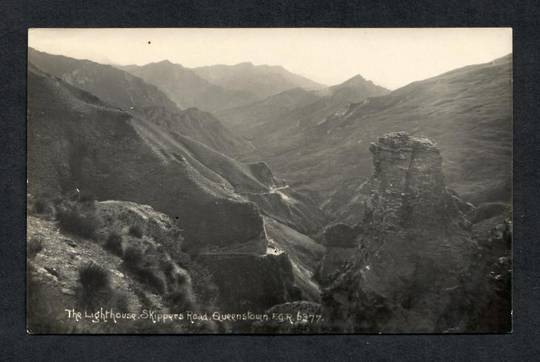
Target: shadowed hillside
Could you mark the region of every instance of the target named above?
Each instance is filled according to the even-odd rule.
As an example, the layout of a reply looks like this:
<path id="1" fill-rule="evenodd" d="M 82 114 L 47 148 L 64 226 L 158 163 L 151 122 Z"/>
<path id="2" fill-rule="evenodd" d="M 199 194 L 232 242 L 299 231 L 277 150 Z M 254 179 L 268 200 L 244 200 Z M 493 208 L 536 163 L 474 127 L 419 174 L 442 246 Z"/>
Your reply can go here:
<path id="1" fill-rule="evenodd" d="M 52 55 L 29 48 L 28 58 L 30 63 L 47 74 L 55 76 L 76 87 L 85 90 L 105 101 L 112 106 L 134 115 L 139 118 L 143 118 L 159 125 L 166 130 L 183 134 L 207 145 L 220 152 L 230 155 L 251 151 L 252 147 L 243 140 L 232 133 L 217 119 L 208 113 L 192 109 L 182 110 L 159 89 L 154 85 L 146 83 L 141 79 L 121 70 L 108 65 L 104 65 L 86 60 L 80 60 L 57 55 Z"/>

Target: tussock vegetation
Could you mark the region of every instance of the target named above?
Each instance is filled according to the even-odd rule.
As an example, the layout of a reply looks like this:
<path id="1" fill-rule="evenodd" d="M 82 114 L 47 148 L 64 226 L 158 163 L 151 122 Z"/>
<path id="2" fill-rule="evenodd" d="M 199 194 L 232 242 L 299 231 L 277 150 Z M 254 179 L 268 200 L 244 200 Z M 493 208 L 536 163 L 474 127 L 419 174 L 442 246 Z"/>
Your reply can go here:
<path id="1" fill-rule="evenodd" d="M 39 214 L 45 214 L 47 211 L 49 207 L 49 203 L 42 199 L 38 199 L 34 202 L 33 207 L 33 209 L 34 213 Z"/>
<path id="2" fill-rule="evenodd" d="M 92 309 L 99 307 L 104 307 L 110 304 L 113 293 L 111 286 L 111 280 L 109 272 L 99 265 L 93 262 L 91 262 L 80 267 L 79 272 L 79 282 L 81 287 L 79 293 L 78 299 L 80 307 Z"/>
<path id="3" fill-rule="evenodd" d="M 157 255 L 143 251 L 142 246 L 131 245 L 125 250 L 124 257 L 124 263 L 126 267 L 139 281 L 155 291 L 157 294 L 164 294 L 167 289 L 167 285 L 166 278 L 163 271 L 159 268 L 159 255 L 156 259 Z"/>
<path id="4" fill-rule="evenodd" d="M 28 241 L 27 244 L 27 256 L 29 259 L 33 259 L 37 254 L 43 250 L 43 242 L 40 238 L 34 237 Z"/>
<path id="5" fill-rule="evenodd" d="M 44 218 L 54 217 L 55 213 L 55 200 L 50 197 L 50 195 L 43 194 L 35 197 L 31 195 L 27 195 L 27 210 L 28 214 L 32 214 Z"/>
<path id="6" fill-rule="evenodd" d="M 110 276 L 108 272 L 102 267 L 94 263 L 90 263 L 81 267 L 79 271 L 79 280 L 83 288 L 90 291 L 95 290 L 106 289 L 110 288 Z"/>
<path id="7" fill-rule="evenodd" d="M 100 221 L 95 212 L 95 206 L 93 201 L 86 201 L 85 203 L 81 203 L 74 201 L 66 201 L 59 206 L 56 217 L 59 222 L 59 225 L 61 229 L 69 233 L 77 235 L 85 238 L 96 239 L 96 232 L 100 225 Z"/>
<path id="8" fill-rule="evenodd" d="M 125 264 L 128 269 L 137 269 L 142 262 L 143 256 L 143 252 L 141 248 L 134 246 L 131 246 L 127 247 L 124 253 L 123 259 Z"/>
<path id="9" fill-rule="evenodd" d="M 104 246 L 104 248 L 113 254 L 118 256 L 122 256 L 123 254 L 123 239 L 122 235 L 117 232 L 113 231 L 109 235 L 106 240 Z"/>
<path id="10" fill-rule="evenodd" d="M 81 265 L 76 265 L 78 276 L 73 282 L 73 289 L 69 288 L 63 291 L 53 288 L 60 296 L 55 299 L 74 297 L 75 307 L 85 311 L 91 312 L 104 308 L 111 308 L 119 312 L 137 312 L 133 308 L 140 308 L 139 302 L 146 308 L 158 309 L 163 307 L 172 312 L 183 312 L 187 310 L 209 310 L 217 298 L 217 289 L 209 272 L 191 259 L 182 249 L 182 236 L 180 231 L 163 234 L 145 234 L 146 224 L 128 219 L 118 223 L 110 219 L 91 195 L 78 193 L 43 201 L 38 210 L 52 209 L 51 218 L 46 217 L 53 223 L 53 216 L 57 220 L 61 233 L 71 234 L 70 242 L 77 241 L 76 237 L 92 240 L 107 252 L 121 258 L 122 262 L 117 268 L 128 278 L 132 280 L 134 290 L 141 290 L 134 296 L 119 291 L 116 276 L 112 273 L 114 260 L 103 260 L 98 257 L 84 258 Z M 129 326 L 129 331 L 146 331 L 150 333 L 166 333 L 183 331 L 187 328 L 203 332 L 215 329 L 214 323 L 181 326 L 177 325 L 157 326 L 141 322 Z M 94 325 L 74 325 L 62 322 L 66 317 L 60 314 L 53 319 L 33 317 L 36 322 L 35 331 L 50 331 L 69 330 L 80 328 L 81 331 L 94 331 Z M 36 311 L 32 314 L 48 313 L 41 308 L 52 309 L 47 302 L 39 299 L 47 292 L 35 286 L 32 296 Z M 35 256 L 39 254 L 44 246 L 38 234 L 28 240 L 28 257 L 33 266 Z M 125 327 L 117 325 L 115 328 L 108 326 L 98 328 L 95 332 L 116 331 Z M 76 242 L 78 250 L 88 244 L 83 240 Z M 35 201 L 29 202 L 29 213 L 34 209 Z M 159 298 L 162 304 L 155 304 L 152 294 Z M 46 214 L 37 214 L 42 220 Z M 202 306 L 199 300 L 204 301 Z"/>
<path id="11" fill-rule="evenodd" d="M 142 228 L 138 225 L 131 225 L 128 232 L 131 236 L 138 238 L 142 238 L 143 236 L 143 232 Z"/>
<path id="12" fill-rule="evenodd" d="M 211 300 L 215 300 L 215 293 L 203 288 L 211 288 L 212 283 L 207 275 L 199 269 L 193 267 L 197 264 L 190 263 L 189 273 L 166 254 L 161 251 L 159 247 L 148 246 L 144 251 L 142 245 L 131 245 L 125 249 L 123 258 L 126 269 L 138 280 L 156 293 L 164 297 L 171 310 L 180 312 L 194 307 L 198 298 L 205 301 Z M 194 287 L 200 293 L 194 293 Z M 197 281 L 193 284 L 192 280 Z M 196 279 L 192 279 L 193 275 Z"/>
<path id="13" fill-rule="evenodd" d="M 79 270 L 79 281 L 80 287 L 78 295 L 78 303 L 82 308 L 91 310 L 102 307 L 107 308 L 112 308 L 120 312 L 127 312 L 129 309 L 129 303 L 126 295 L 113 289 L 110 272 L 94 262 L 90 262 L 81 266 Z"/>

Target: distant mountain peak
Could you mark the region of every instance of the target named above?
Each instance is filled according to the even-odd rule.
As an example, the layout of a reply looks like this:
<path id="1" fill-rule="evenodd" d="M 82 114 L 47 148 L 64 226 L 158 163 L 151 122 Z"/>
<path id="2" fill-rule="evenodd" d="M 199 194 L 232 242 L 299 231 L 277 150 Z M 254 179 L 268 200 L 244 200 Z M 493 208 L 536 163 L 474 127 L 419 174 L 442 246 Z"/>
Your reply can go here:
<path id="1" fill-rule="evenodd" d="M 277 65 L 255 65 L 251 62 L 244 62 L 234 65 L 226 65 L 222 64 L 218 65 L 198 67 L 193 69 L 197 74 L 211 83 L 227 89 L 245 92 L 253 95 L 260 100 L 292 88 L 299 87 L 306 89 L 320 89 L 325 87 L 325 86 L 298 74 L 293 73 L 281 66 Z"/>
<path id="2" fill-rule="evenodd" d="M 141 67 L 158 66 L 177 67 L 182 68 L 186 68 L 180 64 L 171 62 L 170 60 L 166 59 L 159 61 L 146 64 Z"/>
<path id="3" fill-rule="evenodd" d="M 354 76 L 347 81 L 358 81 L 363 80 L 361 81 L 366 81 L 368 80 L 364 78 L 361 74 L 358 74 Z"/>
<path id="4" fill-rule="evenodd" d="M 365 78 L 360 74 L 358 74 L 340 84 L 335 87 L 339 87 L 352 86 L 364 85 L 368 84 L 375 85 L 372 81 Z"/>
<path id="5" fill-rule="evenodd" d="M 255 65 L 250 61 L 244 61 L 246 62 L 241 62 L 234 65 L 234 66 L 241 67 L 254 67 Z"/>

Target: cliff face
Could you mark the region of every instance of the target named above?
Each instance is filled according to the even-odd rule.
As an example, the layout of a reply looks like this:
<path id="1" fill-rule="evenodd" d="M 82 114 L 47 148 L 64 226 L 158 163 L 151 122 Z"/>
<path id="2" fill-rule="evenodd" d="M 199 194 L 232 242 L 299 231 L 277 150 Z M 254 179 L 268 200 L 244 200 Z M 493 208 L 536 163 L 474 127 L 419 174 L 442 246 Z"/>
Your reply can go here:
<path id="1" fill-rule="evenodd" d="M 361 231 L 357 238 L 358 245 L 352 263 L 348 264 L 334 283 L 324 292 L 323 300 L 325 319 L 334 323 L 331 327 L 349 331 L 390 332 L 428 332 L 463 331 L 469 327 L 469 299 L 464 295 L 468 289 L 470 267 L 477 247 L 470 235 L 470 225 L 460 210 L 456 197 L 446 189 L 441 166 L 442 160 L 438 148 L 429 140 L 409 137 L 406 133 L 399 132 L 385 135 L 369 147 L 373 157 L 375 173 L 365 186 L 369 195 L 364 216 L 359 226 Z"/>

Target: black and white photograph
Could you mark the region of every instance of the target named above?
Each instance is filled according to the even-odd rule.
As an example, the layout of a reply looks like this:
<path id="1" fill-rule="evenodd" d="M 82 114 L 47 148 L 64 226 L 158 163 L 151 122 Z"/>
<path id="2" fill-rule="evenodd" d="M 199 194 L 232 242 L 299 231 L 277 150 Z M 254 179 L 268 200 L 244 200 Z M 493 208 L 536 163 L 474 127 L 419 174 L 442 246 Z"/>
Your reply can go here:
<path id="1" fill-rule="evenodd" d="M 513 51 L 511 28 L 29 28 L 28 33 L 27 92 L 26 320 L 28 334 L 446 334 L 512 333 L 512 259 Z"/>

